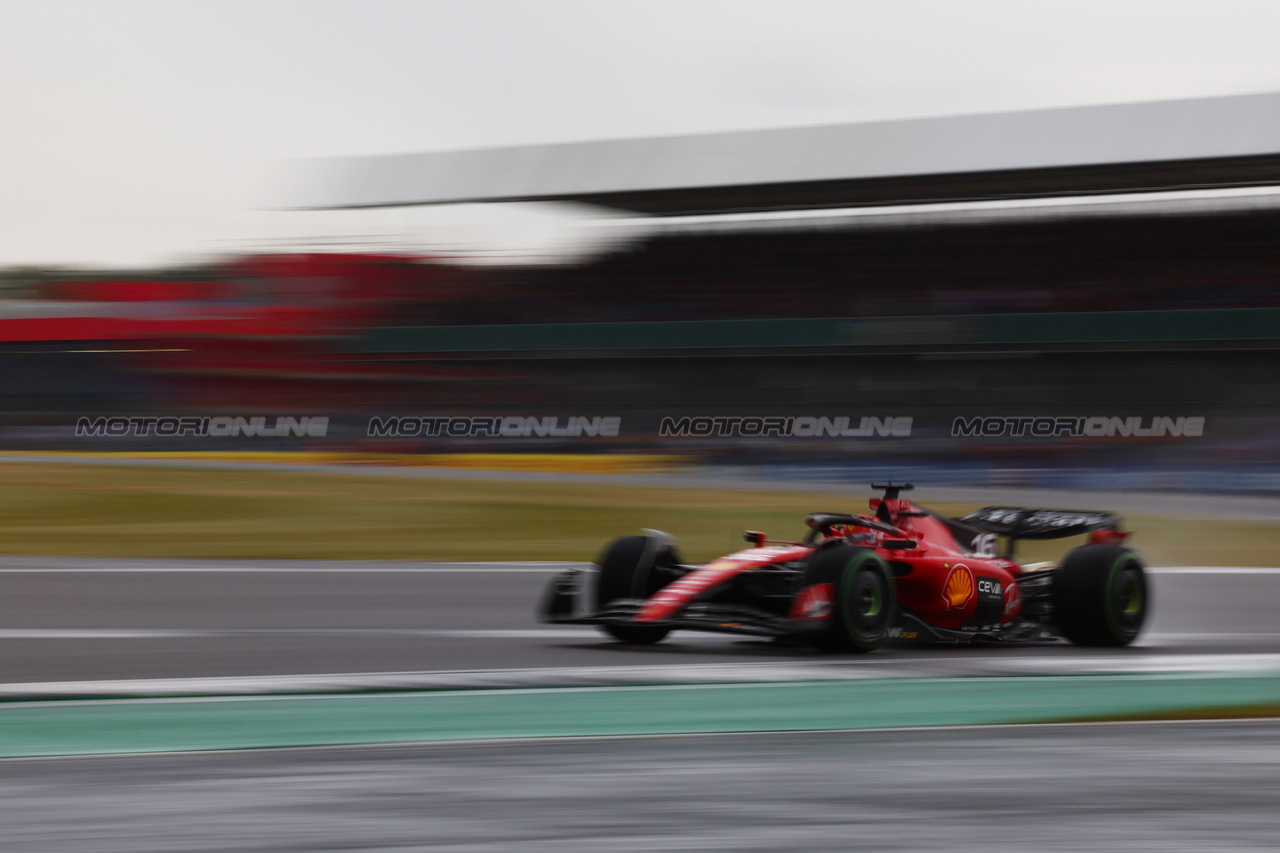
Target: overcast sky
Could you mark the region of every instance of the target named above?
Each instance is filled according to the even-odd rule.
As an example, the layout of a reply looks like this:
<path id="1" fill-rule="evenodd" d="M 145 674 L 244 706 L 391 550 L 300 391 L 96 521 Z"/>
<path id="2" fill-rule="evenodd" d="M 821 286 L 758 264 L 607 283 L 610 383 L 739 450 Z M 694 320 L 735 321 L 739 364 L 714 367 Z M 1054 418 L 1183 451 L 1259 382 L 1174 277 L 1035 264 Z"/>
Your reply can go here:
<path id="1" fill-rule="evenodd" d="M 285 159 L 795 125 L 1280 90 L 1280 2 L 938 1 L 751 2 L 747 0 L 456 2 L 270 2 L 67 2 L 0 2 L 0 263 L 148 263 L 201 253 L 288 230 L 306 234 L 309 215 L 254 211 L 255 196 L 273 164 Z"/>

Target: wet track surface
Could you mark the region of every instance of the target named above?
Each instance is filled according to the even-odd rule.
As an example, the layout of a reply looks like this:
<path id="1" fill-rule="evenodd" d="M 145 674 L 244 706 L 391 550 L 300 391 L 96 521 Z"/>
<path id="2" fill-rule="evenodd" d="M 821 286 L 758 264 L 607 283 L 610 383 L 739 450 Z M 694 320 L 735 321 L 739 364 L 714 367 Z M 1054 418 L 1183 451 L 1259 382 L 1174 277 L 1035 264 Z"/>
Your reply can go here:
<path id="1" fill-rule="evenodd" d="M 0 818 L 7 851 L 152 851 L 432 850 L 441 851 L 759 850 L 764 851 L 930 850 L 1273 850 L 1280 831 L 1274 793 L 1280 786 L 1280 721 L 1260 722 L 1114 725 L 630 739 L 143 756 L 0 763 Z"/>
<path id="2" fill-rule="evenodd" d="M 655 648 L 636 648 L 610 642 L 589 627 L 538 625 L 533 616 L 534 604 L 556 565 L 464 564 L 270 563 L 0 559 L 0 683 L 141 678 L 656 665 L 830 660 L 831 656 L 762 640 L 681 632 Z M 1114 650 L 1109 655 L 1280 652 L 1280 572 L 1224 573 L 1198 572 L 1154 574 L 1155 615 L 1138 649 Z M 960 662 L 1011 656 L 1039 658 L 1051 672 L 1056 660 L 1099 651 L 1051 644 L 1034 646 L 966 647 L 886 647 L 864 661 L 928 657 Z"/>
<path id="3" fill-rule="evenodd" d="M 1274 792 L 1280 788 L 1280 721 L 632 738 L 337 748 L 0 761 L 0 819 L 6 851 L 571 850 L 1271 850 L 1280 834 Z M 347 673 L 657 667 L 704 674 L 714 665 L 771 667 L 801 679 L 800 669 L 828 662 L 875 672 L 971 672 L 1015 663 L 1021 673 L 1051 672 L 1088 658 L 1127 667 L 1132 661 L 1211 655 L 1213 668 L 1237 658 L 1280 654 L 1280 573 L 1265 570 L 1156 572 L 1154 621 L 1137 649 L 1078 649 L 1065 644 L 998 647 L 887 647 L 866 658 L 844 658 L 752 639 L 686 634 L 644 650 L 610 642 L 590 628 L 539 626 L 532 605 L 558 565 L 185 562 L 0 558 L 0 683 Z"/>

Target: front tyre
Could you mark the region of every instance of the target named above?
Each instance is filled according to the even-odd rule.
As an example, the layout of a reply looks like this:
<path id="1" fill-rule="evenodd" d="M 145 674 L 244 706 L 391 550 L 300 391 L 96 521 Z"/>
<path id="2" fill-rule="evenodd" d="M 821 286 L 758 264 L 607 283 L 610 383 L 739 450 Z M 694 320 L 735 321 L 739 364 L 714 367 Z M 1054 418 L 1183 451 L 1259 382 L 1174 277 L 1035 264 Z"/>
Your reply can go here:
<path id="1" fill-rule="evenodd" d="M 1151 605 L 1151 594 L 1142 563 L 1133 551 L 1113 545 L 1086 545 L 1071 550 L 1055 574 L 1053 600 L 1056 617 L 1063 635 L 1073 643 L 1086 646 L 1124 646 L 1133 642 L 1141 631 Z"/>
<path id="2" fill-rule="evenodd" d="M 674 555 L 662 553 L 662 543 L 652 536 L 627 536 L 614 541 L 606 550 L 600 560 L 596 588 L 596 604 L 599 611 L 616 599 L 646 599 L 664 585 L 659 573 L 653 570 L 661 558 L 674 559 Z M 600 626 L 607 634 L 624 643 L 649 645 L 662 641 L 669 634 L 670 628 L 639 625 L 622 625 L 606 624 Z"/>
<path id="3" fill-rule="evenodd" d="M 812 560 L 805 583 L 831 583 L 833 588 L 833 607 L 829 625 L 823 637 L 826 646 L 834 650 L 864 653 L 873 651 L 883 643 L 896 619 L 897 601 L 889 566 L 874 550 L 839 544 L 821 551 Z"/>

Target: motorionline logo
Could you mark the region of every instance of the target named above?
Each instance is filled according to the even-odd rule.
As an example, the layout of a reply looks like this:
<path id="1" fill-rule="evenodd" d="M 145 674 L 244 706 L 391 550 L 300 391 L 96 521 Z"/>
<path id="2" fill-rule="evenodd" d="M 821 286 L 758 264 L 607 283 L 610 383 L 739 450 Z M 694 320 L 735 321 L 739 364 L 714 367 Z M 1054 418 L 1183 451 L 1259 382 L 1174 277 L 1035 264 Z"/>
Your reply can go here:
<path id="1" fill-rule="evenodd" d="M 1201 437 L 1204 431 L 1205 417 L 1112 417 L 1100 416 L 1050 417 L 955 417 L 950 431 L 953 437 L 998 437 L 1019 436 L 1042 437 L 1177 437 Z"/>
<path id="2" fill-rule="evenodd" d="M 732 436 L 757 437 L 910 437 L 913 417 L 863 417 L 859 419 L 844 416 L 836 417 L 786 416 L 742 417 L 685 416 L 681 417 L 662 417 L 658 434 L 663 437 L 728 437 Z"/>
<path id="3" fill-rule="evenodd" d="M 287 436 L 308 437 L 326 437 L 329 423 L 329 416 L 276 417 L 269 420 L 267 416 L 152 416 L 146 417 L 100 416 L 96 418 L 79 417 L 74 431 L 77 437 L 107 437 L 146 436 L 175 437 L 189 436 L 206 437 L 283 437 Z"/>
<path id="4" fill-rule="evenodd" d="M 367 437 L 614 437 L 619 436 L 621 417 L 585 417 L 575 416 L 562 419 L 557 417 L 500 416 L 479 417 L 375 417 L 370 419 L 367 429 Z"/>

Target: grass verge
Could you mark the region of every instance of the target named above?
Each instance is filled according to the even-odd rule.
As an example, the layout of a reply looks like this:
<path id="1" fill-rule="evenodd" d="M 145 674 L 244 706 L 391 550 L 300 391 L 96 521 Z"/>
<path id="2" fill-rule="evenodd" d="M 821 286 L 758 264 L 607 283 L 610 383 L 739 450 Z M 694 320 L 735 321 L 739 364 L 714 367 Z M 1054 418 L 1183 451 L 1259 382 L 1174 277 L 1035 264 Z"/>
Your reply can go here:
<path id="1" fill-rule="evenodd" d="M 741 547 L 743 529 L 759 529 L 779 538 L 800 538 L 804 514 L 815 511 L 861 511 L 868 493 L 852 491 L 846 499 L 829 491 L 812 493 L 649 487 L 602 483 L 564 483 L 416 478 L 258 470 L 206 470 L 23 464 L 0 464 L 0 552 L 23 555 L 200 558 L 283 558 L 479 560 L 591 560 L 607 540 L 650 526 L 676 535 L 686 559 L 699 562 Z M 1280 524 L 1129 517 L 1135 545 L 1154 565 L 1280 565 Z M 1050 559 L 1077 542 L 1024 543 L 1019 555 L 1025 559 Z M 959 515 L 973 506 L 938 504 L 930 508 Z"/>

